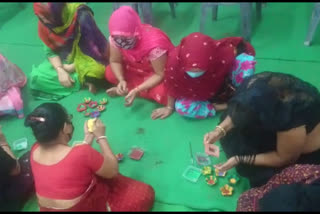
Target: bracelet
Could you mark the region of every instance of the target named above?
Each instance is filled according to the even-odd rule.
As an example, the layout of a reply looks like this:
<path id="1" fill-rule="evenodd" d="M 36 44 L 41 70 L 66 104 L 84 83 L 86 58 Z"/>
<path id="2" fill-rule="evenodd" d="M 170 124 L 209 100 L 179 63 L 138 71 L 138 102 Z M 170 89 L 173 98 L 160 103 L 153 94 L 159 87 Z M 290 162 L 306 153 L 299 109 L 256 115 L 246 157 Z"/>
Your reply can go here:
<path id="1" fill-rule="evenodd" d="M 166 106 L 166 108 L 169 108 L 167 109 L 173 110 L 174 108 L 170 106 Z"/>
<path id="2" fill-rule="evenodd" d="M 104 139 L 108 140 L 107 139 L 107 137 L 105 136 L 101 136 L 96 139 L 96 140 L 99 144 L 99 140 Z"/>
<path id="3" fill-rule="evenodd" d="M 0 146 L 2 147 L 6 146 L 10 148 L 10 145 L 7 143 L 1 143 Z"/>
<path id="4" fill-rule="evenodd" d="M 225 129 L 218 125 L 218 126 L 215 127 L 217 128 L 223 133 L 223 137 L 226 136 L 226 133 Z"/>

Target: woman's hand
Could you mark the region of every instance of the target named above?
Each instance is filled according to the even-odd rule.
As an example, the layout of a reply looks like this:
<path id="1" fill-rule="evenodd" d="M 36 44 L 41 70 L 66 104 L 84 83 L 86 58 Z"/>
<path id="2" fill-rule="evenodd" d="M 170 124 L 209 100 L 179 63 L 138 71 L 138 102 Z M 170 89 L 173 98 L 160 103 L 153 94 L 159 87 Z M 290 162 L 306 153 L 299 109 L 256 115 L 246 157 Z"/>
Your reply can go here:
<path id="1" fill-rule="evenodd" d="M 153 120 L 158 119 L 158 118 L 163 119 L 171 115 L 173 111 L 173 108 L 169 107 L 164 107 L 156 109 L 152 112 L 151 117 Z"/>
<path id="2" fill-rule="evenodd" d="M 102 136 L 106 136 L 105 131 L 106 133 L 106 127 L 102 122 L 100 119 L 97 119 L 95 122 L 95 127 L 93 131 L 93 135 L 97 138 Z"/>
<path id="3" fill-rule="evenodd" d="M 206 144 L 204 145 L 205 149 L 205 153 L 208 155 L 213 156 L 218 158 L 220 153 L 220 148 L 217 146 L 213 144 Z"/>
<path id="4" fill-rule="evenodd" d="M 117 91 L 120 96 L 123 96 L 127 94 L 128 92 L 127 84 L 125 80 L 121 80 L 121 82 L 120 80 L 117 86 L 118 91 L 117 89 Z"/>
<path id="5" fill-rule="evenodd" d="M 65 64 L 63 65 L 63 69 L 69 73 L 73 73 L 75 71 L 75 67 L 74 63 L 72 64 Z"/>
<path id="6" fill-rule="evenodd" d="M 131 106 L 135 99 L 138 94 L 138 89 L 136 88 L 132 90 L 131 90 L 125 98 L 125 106 Z"/>
<path id="7" fill-rule="evenodd" d="M 90 145 L 92 145 L 92 143 L 95 137 L 94 134 L 88 131 L 88 121 L 86 121 L 84 125 L 84 131 L 85 135 L 84 138 L 84 142 L 85 142 Z"/>
<path id="8" fill-rule="evenodd" d="M 224 172 L 229 170 L 238 165 L 238 162 L 237 162 L 235 157 L 231 157 L 231 158 L 227 160 L 228 161 L 222 164 L 218 164 L 214 166 L 215 168 L 219 170 L 219 172 Z"/>
<path id="9" fill-rule="evenodd" d="M 204 142 L 203 140 L 204 145 L 212 144 L 216 142 L 222 137 L 222 133 L 218 130 L 216 129 L 208 133 L 204 136 Z"/>
<path id="10" fill-rule="evenodd" d="M 9 145 L 6 140 L 6 139 L 2 131 L 2 127 L 0 124 L 0 146 L 8 146 L 9 148 Z"/>
<path id="11" fill-rule="evenodd" d="M 57 69 L 58 77 L 60 83 L 65 87 L 72 87 L 75 82 L 71 77 L 69 73 L 62 68 L 61 67 Z"/>

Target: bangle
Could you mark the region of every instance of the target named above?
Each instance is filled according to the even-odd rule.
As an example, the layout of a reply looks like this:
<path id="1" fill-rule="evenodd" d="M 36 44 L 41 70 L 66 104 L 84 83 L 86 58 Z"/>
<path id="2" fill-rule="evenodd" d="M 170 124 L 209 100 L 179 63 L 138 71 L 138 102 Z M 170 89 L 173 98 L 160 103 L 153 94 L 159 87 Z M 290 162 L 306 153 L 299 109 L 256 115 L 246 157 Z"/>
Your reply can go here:
<path id="1" fill-rule="evenodd" d="M 63 68 L 63 66 L 61 65 L 54 68 L 57 70 L 60 68 Z"/>
<path id="2" fill-rule="evenodd" d="M 104 139 L 108 140 L 107 139 L 107 137 L 105 136 L 101 136 L 96 139 L 96 140 L 99 144 L 99 140 Z"/>
<path id="3" fill-rule="evenodd" d="M 174 108 L 170 106 L 166 106 L 166 108 L 169 108 L 167 109 L 173 110 Z"/>
<path id="4" fill-rule="evenodd" d="M 6 146 L 10 148 L 10 145 L 7 143 L 1 143 L 0 146 L 2 147 Z"/>
<path id="5" fill-rule="evenodd" d="M 215 127 L 217 128 L 223 133 L 223 137 L 226 136 L 226 133 L 225 129 L 218 125 L 218 126 Z"/>

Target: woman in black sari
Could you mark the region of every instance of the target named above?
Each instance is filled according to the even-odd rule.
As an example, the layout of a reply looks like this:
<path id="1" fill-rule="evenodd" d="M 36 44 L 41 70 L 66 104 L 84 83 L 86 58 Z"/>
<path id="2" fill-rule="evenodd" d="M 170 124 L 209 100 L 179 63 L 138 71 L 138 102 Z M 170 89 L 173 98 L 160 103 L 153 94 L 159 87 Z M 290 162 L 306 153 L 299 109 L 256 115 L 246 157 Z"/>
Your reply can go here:
<path id="1" fill-rule="evenodd" d="M 220 125 L 213 131 L 205 135 L 204 140 L 206 152 L 210 154 L 211 150 L 216 147 L 212 144 L 220 139 L 224 151 L 229 159 L 226 163 L 216 166 L 218 170 L 225 171 L 235 167 L 237 171 L 240 175 L 248 178 L 252 187 L 260 186 L 264 184 L 275 174 L 285 167 L 296 163 L 305 164 L 320 164 L 320 93 L 314 86 L 291 75 L 271 72 L 264 72 L 255 75 L 244 80 L 242 84 L 238 89 L 234 97 L 229 101 L 227 110 L 222 116 Z"/>
<path id="2" fill-rule="evenodd" d="M 2 132 L 0 126 L 0 211 L 19 211 L 23 208 L 24 204 L 30 197 L 34 192 L 34 185 L 33 178 L 30 166 L 30 160 L 29 162 L 30 153 L 28 152 L 18 159 L 14 156 L 8 143 L 7 142 L 5 137 Z"/>

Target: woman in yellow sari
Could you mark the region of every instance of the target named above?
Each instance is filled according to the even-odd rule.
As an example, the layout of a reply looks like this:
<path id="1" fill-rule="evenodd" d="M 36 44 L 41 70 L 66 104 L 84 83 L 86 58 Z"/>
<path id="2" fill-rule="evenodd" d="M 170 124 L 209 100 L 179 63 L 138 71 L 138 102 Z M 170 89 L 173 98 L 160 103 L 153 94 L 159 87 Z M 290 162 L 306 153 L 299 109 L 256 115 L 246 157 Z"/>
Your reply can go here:
<path id="1" fill-rule="evenodd" d="M 83 3 L 34 3 L 34 11 L 39 19 L 38 28 L 39 37 L 44 42 L 46 55 L 48 59 L 37 67 L 33 66 L 31 77 L 31 87 L 33 95 L 38 99 L 53 100 L 58 100 L 76 91 L 79 91 L 82 86 L 86 85 L 92 93 L 95 93 L 98 87 L 105 83 L 104 76 L 105 66 L 109 64 L 108 43 L 104 36 L 95 23 L 92 10 Z"/>

